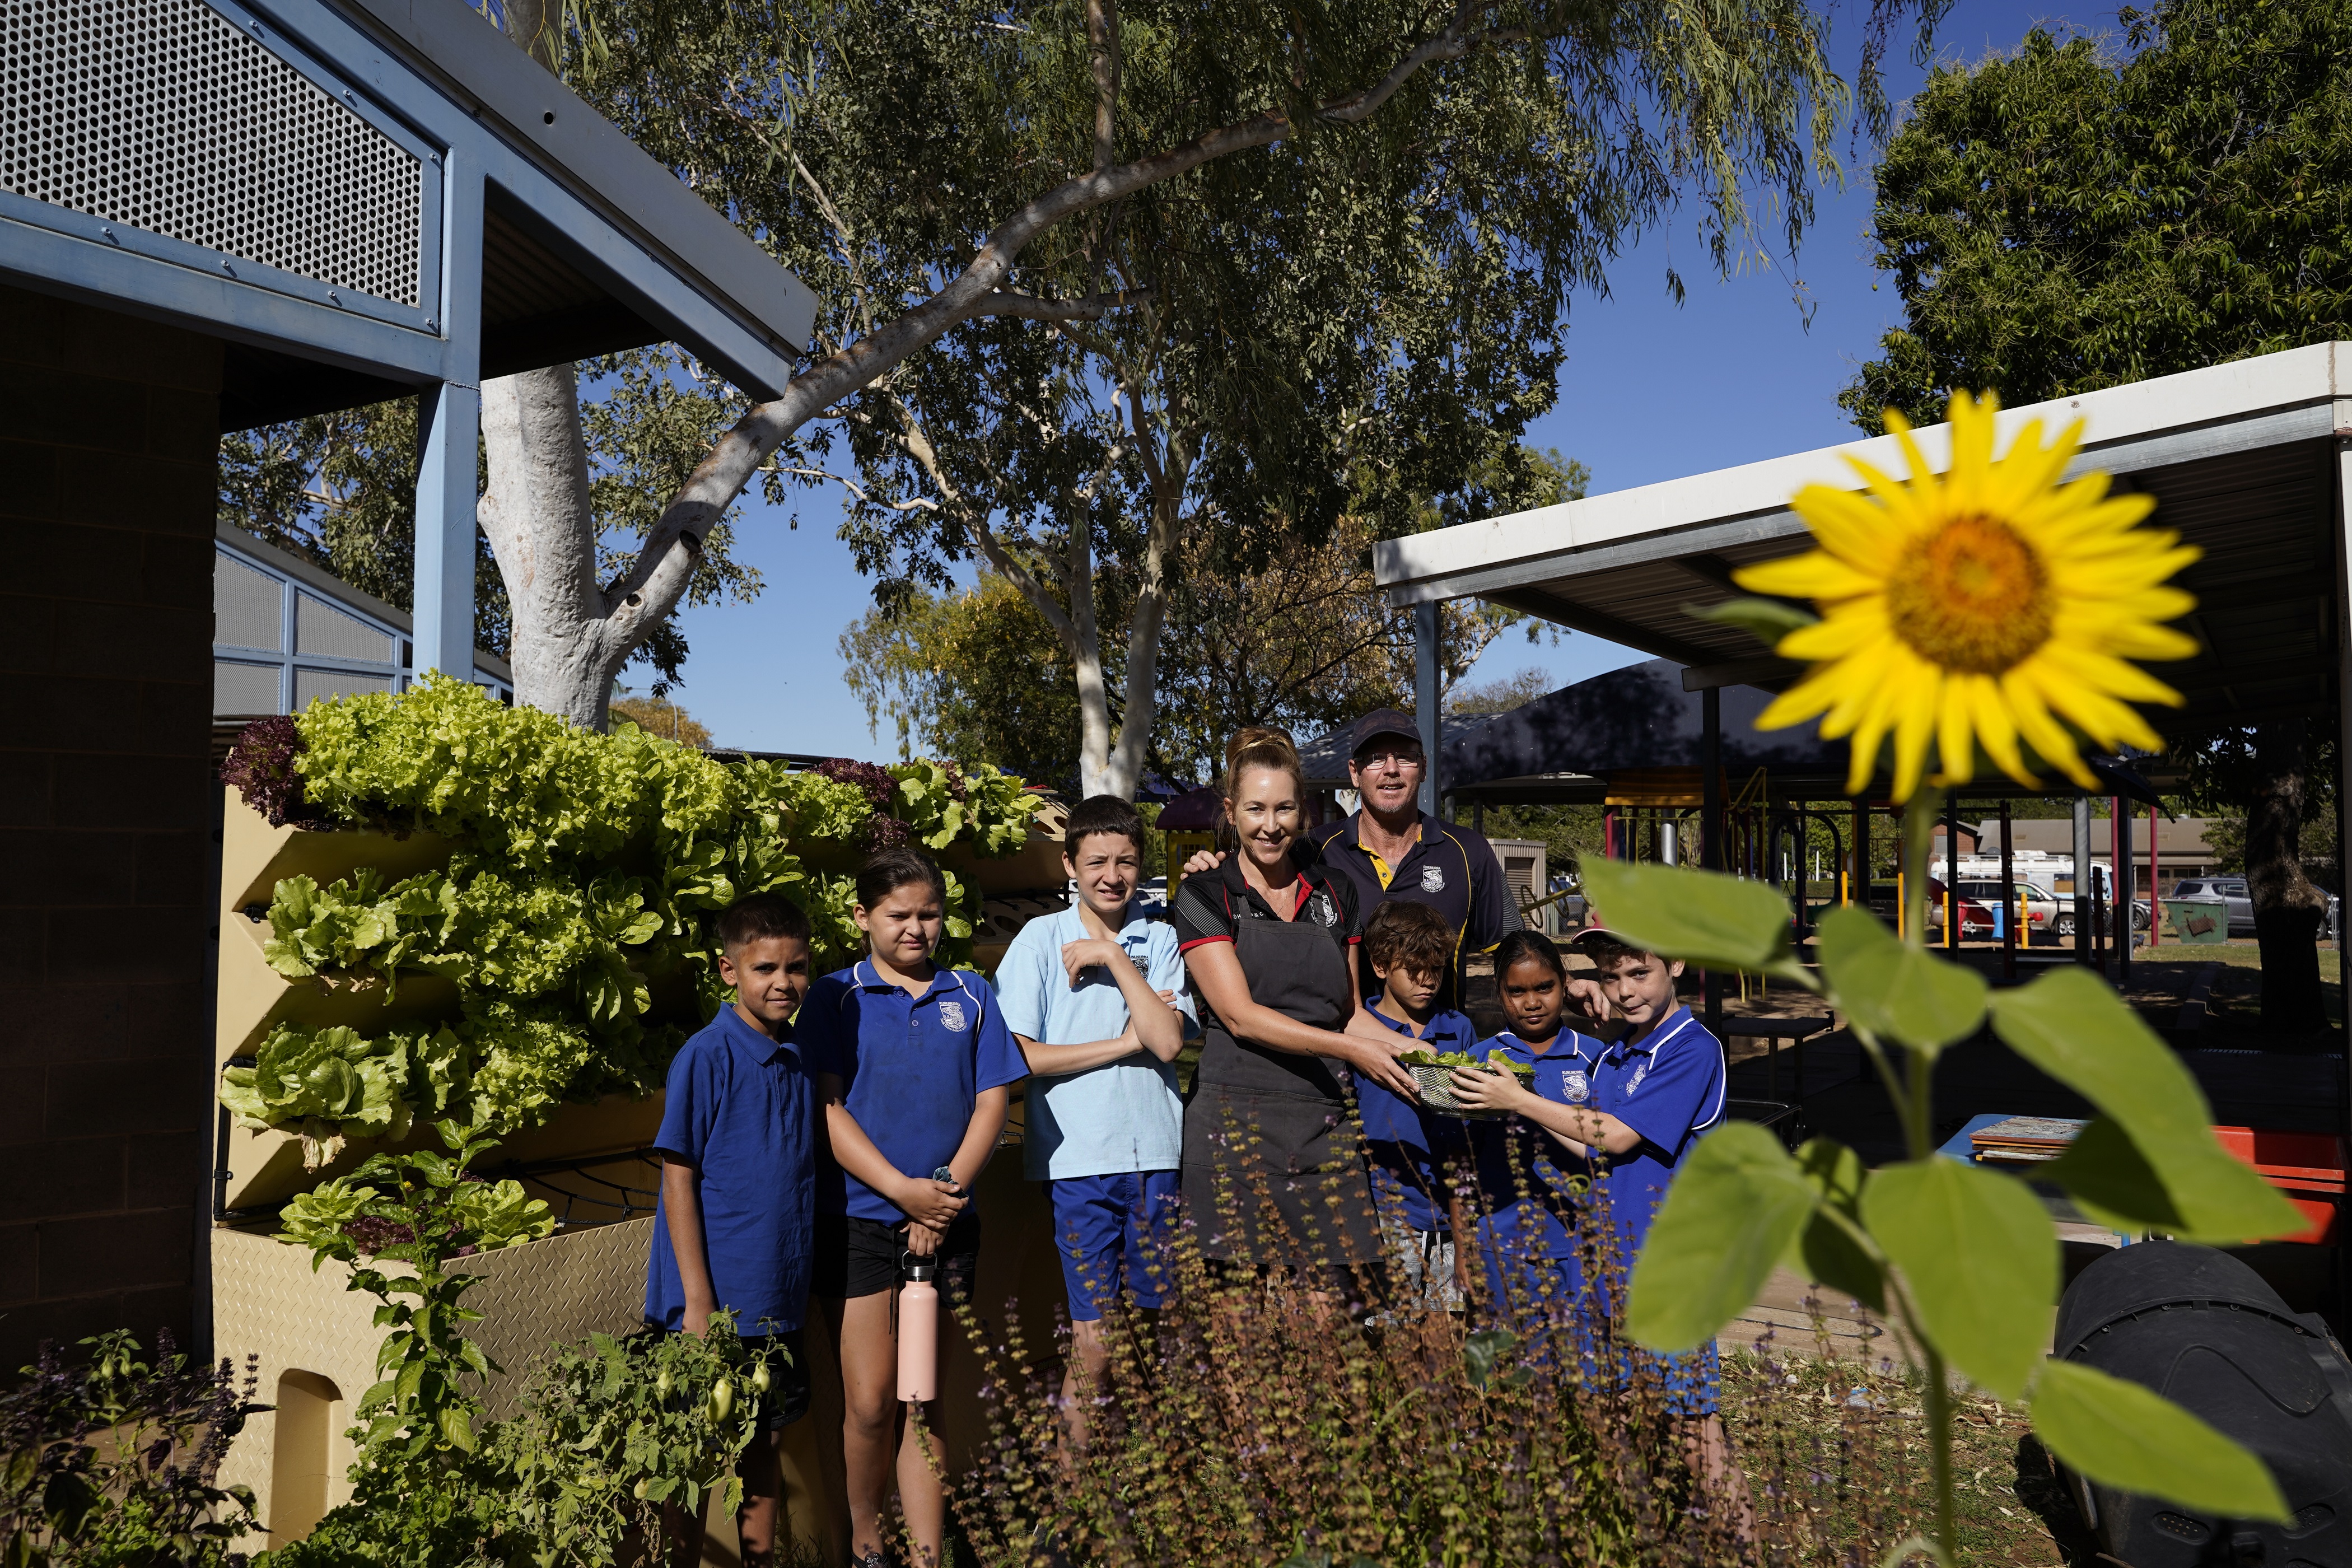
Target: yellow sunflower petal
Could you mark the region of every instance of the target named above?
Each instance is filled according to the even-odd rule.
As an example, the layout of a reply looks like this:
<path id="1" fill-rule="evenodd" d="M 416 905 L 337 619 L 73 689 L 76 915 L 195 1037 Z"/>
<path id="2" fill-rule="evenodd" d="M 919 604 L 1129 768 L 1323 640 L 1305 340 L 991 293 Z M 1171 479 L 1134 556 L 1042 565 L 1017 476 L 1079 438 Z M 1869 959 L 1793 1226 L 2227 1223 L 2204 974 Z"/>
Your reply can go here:
<path id="1" fill-rule="evenodd" d="M 1790 658 L 1817 661 L 1848 658 L 1889 637 L 1883 604 L 1875 600 L 1866 599 L 1837 605 L 1822 621 L 1790 633 L 1777 645 L 1776 651 Z"/>
<path id="2" fill-rule="evenodd" d="M 2084 788 L 2097 788 L 2098 780 L 2082 760 L 2072 737 L 2052 716 L 2042 699 L 2033 665 L 2030 662 L 2009 671 L 1999 680 L 2008 710 L 2017 719 L 2021 734 L 2041 757 Z"/>
<path id="3" fill-rule="evenodd" d="M 1907 801 L 1916 791 L 1923 776 L 1945 681 L 1944 672 L 1929 665 L 1926 679 L 1927 694 L 1906 703 L 1895 715 L 1894 799 L 1899 802 Z"/>
<path id="4" fill-rule="evenodd" d="M 1872 575 L 1847 564 L 1827 550 L 1739 568 L 1733 574 L 1736 584 L 1749 592 L 1778 596 L 1831 600 L 1849 598 L 1883 589 L 1884 575 Z"/>
<path id="5" fill-rule="evenodd" d="M 1933 781 L 1941 786 L 1965 784 L 1975 776 L 1973 708 L 1967 688 L 1970 676 L 1950 676 L 1947 680 L 1940 703 L 1935 716 L 1939 770 Z"/>
<path id="6" fill-rule="evenodd" d="M 2038 787 L 2042 782 L 2026 766 L 2017 741 L 2017 730 L 1997 682 L 1989 676 L 1974 675 L 1965 678 L 1964 684 L 1973 713 L 1977 735 L 1988 756 L 2011 778 L 2030 787 Z"/>
<path id="7" fill-rule="evenodd" d="M 1893 569 L 1904 539 L 1904 529 L 1888 526 L 1888 510 L 1854 492 L 1820 484 L 1804 486 L 1790 501 L 1791 508 L 1805 521 L 1822 549 L 1854 569 L 1882 576 Z"/>

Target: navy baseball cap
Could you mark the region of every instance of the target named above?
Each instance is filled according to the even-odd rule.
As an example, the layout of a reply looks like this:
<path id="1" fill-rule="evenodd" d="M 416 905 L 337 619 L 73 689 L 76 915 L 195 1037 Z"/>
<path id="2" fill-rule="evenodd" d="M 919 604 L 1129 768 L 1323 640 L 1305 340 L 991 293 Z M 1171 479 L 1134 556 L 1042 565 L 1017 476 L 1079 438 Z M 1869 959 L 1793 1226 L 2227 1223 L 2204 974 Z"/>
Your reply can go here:
<path id="1" fill-rule="evenodd" d="M 1349 731 L 1349 753 L 1351 760 L 1362 752 L 1370 742 L 1382 737 L 1391 735 L 1421 744 L 1422 738 L 1417 721 L 1394 708 L 1381 708 L 1361 716 Z"/>

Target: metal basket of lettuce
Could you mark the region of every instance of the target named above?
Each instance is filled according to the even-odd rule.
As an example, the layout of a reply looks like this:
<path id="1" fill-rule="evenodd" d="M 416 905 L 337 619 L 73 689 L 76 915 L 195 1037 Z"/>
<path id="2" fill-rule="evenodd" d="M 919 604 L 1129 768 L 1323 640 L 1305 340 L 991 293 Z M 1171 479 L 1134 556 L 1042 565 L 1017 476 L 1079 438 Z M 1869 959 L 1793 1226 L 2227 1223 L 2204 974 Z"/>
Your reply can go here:
<path id="1" fill-rule="evenodd" d="M 1437 1052 L 1423 1047 L 1402 1052 L 1398 1058 L 1412 1076 L 1422 1102 L 1426 1108 L 1465 1119 L 1499 1119 L 1507 1112 L 1470 1108 L 1460 1101 L 1454 1093 L 1450 1076 L 1458 1068 L 1485 1065 L 1502 1067 L 1529 1083 L 1535 1074 L 1531 1065 L 1515 1062 L 1500 1050 L 1476 1054 L 1455 1051 Z"/>

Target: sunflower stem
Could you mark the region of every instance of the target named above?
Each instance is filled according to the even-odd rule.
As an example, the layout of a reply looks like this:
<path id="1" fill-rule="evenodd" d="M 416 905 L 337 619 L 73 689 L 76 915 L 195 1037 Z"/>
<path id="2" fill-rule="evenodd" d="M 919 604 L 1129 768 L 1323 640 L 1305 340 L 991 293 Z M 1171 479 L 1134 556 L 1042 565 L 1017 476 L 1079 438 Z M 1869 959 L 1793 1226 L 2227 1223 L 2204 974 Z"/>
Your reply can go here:
<path id="1" fill-rule="evenodd" d="M 1931 786 L 1921 786 L 1906 805 L 1900 853 L 1903 876 L 1904 940 L 1915 948 L 1925 949 L 1928 871 L 1933 835 L 1940 812 L 1943 792 Z"/>
<path id="2" fill-rule="evenodd" d="M 1943 1563 L 1958 1563 L 1952 1468 L 1953 1408 L 1944 1357 L 1922 1333 L 1927 1384 L 1925 1402 L 1937 1504 L 1935 1541 Z M 1943 801 L 1943 791 L 1923 785 L 1906 805 L 1901 851 L 1906 943 L 1925 952 L 1930 858 L 1933 835 Z M 1922 1162 L 1936 1158 L 1932 1097 L 1933 1058 L 1929 1052 L 1911 1048 L 1906 1052 L 1906 1104 L 1902 1110 L 1910 1159 Z"/>

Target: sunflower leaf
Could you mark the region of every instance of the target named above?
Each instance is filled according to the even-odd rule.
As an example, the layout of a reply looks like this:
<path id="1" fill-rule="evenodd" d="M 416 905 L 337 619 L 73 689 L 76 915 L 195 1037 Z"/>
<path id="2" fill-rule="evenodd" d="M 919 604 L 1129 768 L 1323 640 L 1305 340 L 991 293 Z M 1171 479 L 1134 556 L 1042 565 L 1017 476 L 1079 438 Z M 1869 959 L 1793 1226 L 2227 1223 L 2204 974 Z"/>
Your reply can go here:
<path id="1" fill-rule="evenodd" d="M 1758 597 L 1742 597 L 1705 605 L 1687 604 L 1682 606 L 1685 614 L 1697 620 L 1733 626 L 1749 633 L 1769 648 L 1776 647 L 1790 633 L 1818 623 L 1819 616 L 1788 601 Z"/>
<path id="2" fill-rule="evenodd" d="M 2058 1160 L 2038 1169 L 2036 1177 L 2060 1184 L 2088 1214 L 2119 1230 L 2150 1228 L 2183 1238 L 2227 1245 L 2301 1229 L 2306 1222 L 2252 1169 L 2231 1157 L 2208 1136 L 2168 1142 L 2152 1156 L 2116 1121 L 2103 1117 L 2094 1121 Z"/>
<path id="3" fill-rule="evenodd" d="M 2083 969 L 2069 965 L 1990 1000 L 1994 1030 L 2019 1056 L 2085 1097 L 2123 1136 L 2120 1141 L 2094 1122 L 2079 1159 L 2071 1153 L 2048 1173 L 2053 1179 L 2083 1185 L 2085 1196 L 2102 1209 L 2164 1228 L 2168 1213 L 2182 1235 L 2229 1242 L 2293 1234 L 2305 1225 L 2291 1205 L 2220 1146 L 2210 1129 L 2211 1114 L 2203 1094 L 2179 1058 L 2105 982 Z M 2131 1188 L 2152 1183 L 2162 1190 L 2126 1196 Z"/>
<path id="4" fill-rule="evenodd" d="M 1701 1140 L 1677 1173 L 1634 1264 L 1629 1288 L 1625 1327 L 1634 1339 L 1654 1349 L 1674 1352 L 1696 1347 L 1751 1304 L 1819 1201 L 1817 1189 L 1769 1131 L 1755 1123 L 1731 1121 Z"/>
<path id="5" fill-rule="evenodd" d="M 1852 1020 L 1875 1035 L 1931 1054 L 1975 1034 L 1986 1015 L 1989 986 L 1978 973 L 1902 942 L 1868 909 L 1850 906 L 1826 911 L 1819 923 L 1819 950 L 1824 973 L 1839 1003 Z"/>
<path id="6" fill-rule="evenodd" d="M 2234 1518 L 2286 1520 L 2291 1512 L 2271 1472 L 2257 1456 L 2183 1407 L 2138 1384 L 2119 1379 L 2081 1363 L 2053 1360 L 2043 1363 L 2030 1404 L 2034 1434 L 2067 1466 L 2091 1480 L 2203 1512 Z"/>
<path id="7" fill-rule="evenodd" d="M 2048 1213 L 2023 1182 L 1939 1156 L 1878 1168 L 1861 1192 L 1861 1210 L 1871 1235 L 1902 1273 L 1906 1290 L 1927 1338 L 1969 1378 L 2004 1400 L 2018 1398 L 2048 1342 L 2049 1311 L 2057 1296 L 2060 1252 Z"/>
<path id="8" fill-rule="evenodd" d="M 1595 912 L 1623 941 L 1671 959 L 1686 960 L 1708 968 L 1764 973 L 1817 990 L 1815 977 L 1798 962 L 1790 946 L 1791 909 L 1786 899 L 1765 883 L 1680 868 L 1633 863 L 1593 857 L 1581 861 L 1582 877 Z"/>

